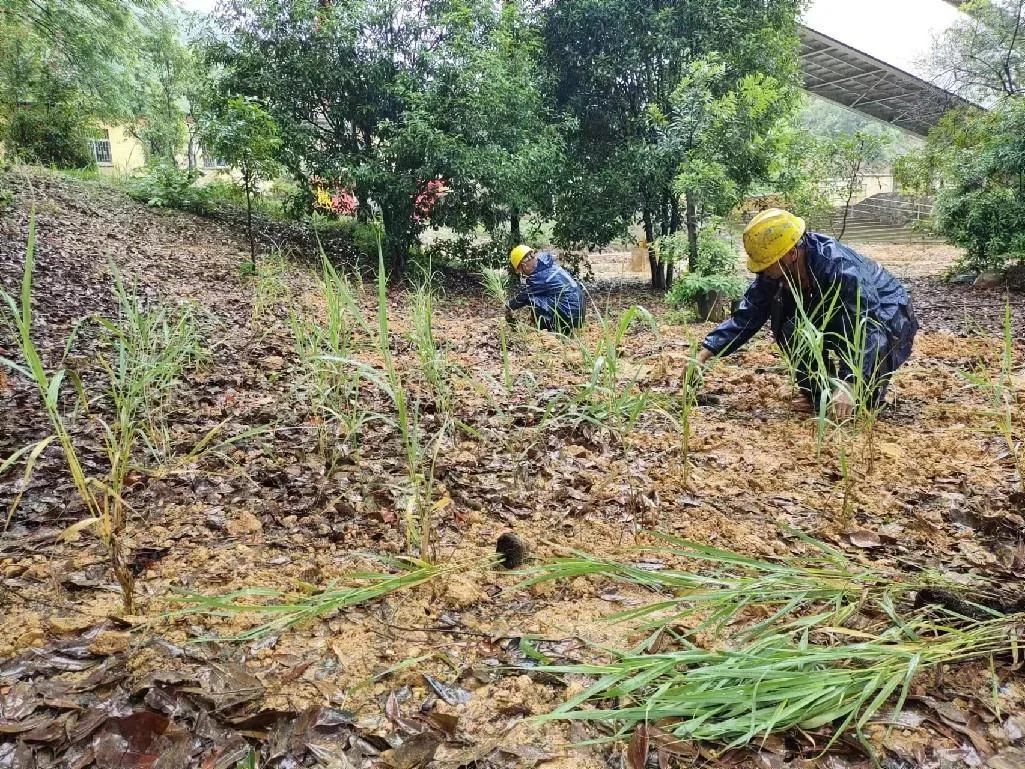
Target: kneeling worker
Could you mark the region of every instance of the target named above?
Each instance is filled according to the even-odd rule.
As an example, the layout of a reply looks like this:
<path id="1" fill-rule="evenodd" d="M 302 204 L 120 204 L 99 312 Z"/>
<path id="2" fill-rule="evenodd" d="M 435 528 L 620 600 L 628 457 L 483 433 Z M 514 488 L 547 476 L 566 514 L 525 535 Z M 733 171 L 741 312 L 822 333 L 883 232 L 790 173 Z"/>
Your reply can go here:
<path id="1" fill-rule="evenodd" d="M 510 323 L 514 322 L 513 311 L 529 305 L 532 311 L 534 323 L 542 330 L 568 333 L 583 325 L 585 314 L 585 298 L 582 286 L 562 267 L 557 264 L 552 253 L 545 250 L 537 251 L 525 245 L 517 245 L 510 253 L 510 263 L 519 274 L 525 276 L 525 284 L 522 290 L 506 303 L 506 318 Z"/>
<path id="2" fill-rule="evenodd" d="M 882 405 L 890 377 L 909 357 L 918 326 L 907 289 L 881 266 L 830 237 L 806 231 L 805 220 L 777 208 L 759 213 L 747 226 L 743 235 L 749 270 L 757 274 L 733 315 L 706 337 L 697 358 L 702 365 L 713 357 L 728 355 L 743 346 L 769 321 L 772 333 L 783 354 L 791 358 L 798 386 L 816 411 L 826 396 L 834 419 L 849 419 L 855 408 L 855 388 L 870 409 Z M 821 362 L 797 335 L 802 318 L 799 308 L 822 335 Z"/>

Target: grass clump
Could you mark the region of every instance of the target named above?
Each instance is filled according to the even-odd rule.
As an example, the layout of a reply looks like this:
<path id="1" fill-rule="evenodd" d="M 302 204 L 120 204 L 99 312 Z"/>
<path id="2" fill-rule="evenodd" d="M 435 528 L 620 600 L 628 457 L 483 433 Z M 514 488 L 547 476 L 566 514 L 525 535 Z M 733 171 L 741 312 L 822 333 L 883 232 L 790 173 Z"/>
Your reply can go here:
<path id="1" fill-rule="evenodd" d="M 796 728 L 812 730 L 833 725 L 827 748 L 852 728 L 864 742 L 862 729 L 894 695 L 898 695 L 890 717 L 897 718 L 916 674 L 948 664 L 1009 652 L 1016 646 L 1014 627 L 1021 619 L 1002 618 L 961 627 L 917 617 L 876 635 L 836 630 L 835 637 L 853 639 L 849 642 L 815 642 L 807 629 L 798 634 L 770 634 L 740 646 L 709 650 L 684 642 L 679 650 L 655 654 L 612 652 L 609 662 L 595 664 L 545 665 L 535 668 L 545 672 L 597 676 L 595 684 L 539 720 L 568 719 L 614 724 L 611 739 L 621 738 L 640 725 L 652 723 L 678 740 L 709 741 L 730 748 L 750 744 L 773 733 Z"/>
<path id="2" fill-rule="evenodd" d="M 749 744 L 772 733 L 793 729 L 827 729 L 830 744 L 852 728 L 863 741 L 862 728 L 895 696 L 894 714 L 900 712 L 916 674 L 960 661 L 1016 653 L 1022 615 L 1006 615 L 978 604 L 975 619 L 935 606 L 931 613 L 902 610 L 911 594 L 939 581 L 928 576 L 909 579 L 853 563 L 834 549 L 798 534 L 811 551 L 808 556 L 770 562 L 662 535 L 665 545 L 656 552 L 695 563 L 700 571 L 690 572 L 596 558 L 581 552 L 525 571 L 527 584 L 596 575 L 648 588 L 663 597 L 609 618 L 615 620 L 644 620 L 643 628 L 654 633 L 632 648 L 596 650 L 597 662 L 541 665 L 543 672 L 592 676 L 595 683 L 541 719 L 585 720 L 603 724 L 607 739 L 621 739 L 638 727 L 650 724 L 673 739 L 707 741 L 729 748 Z"/>
<path id="3" fill-rule="evenodd" d="M 122 495 L 139 445 L 143 443 L 158 462 L 166 458 L 169 442 L 165 421 L 171 395 L 185 369 L 198 362 L 202 354 L 192 314 L 186 307 L 179 311 L 163 307 L 147 308 L 135 294 L 127 290 L 115 270 L 115 295 L 119 311 L 116 321 L 98 318 L 102 340 L 108 353 L 98 359 L 105 376 L 105 391 L 96 408 L 102 426 L 103 446 L 108 465 L 105 476 L 88 475 L 72 435 L 71 419 L 61 405 L 62 386 L 70 376 L 61 359 L 54 371 L 48 371 L 33 337 L 32 282 L 35 260 L 36 229 L 34 215 L 30 222 L 21 290 L 17 297 L 0 289 L 5 319 L 14 332 L 21 363 L 1 358 L 0 363 L 34 384 L 56 441 L 62 451 L 76 490 L 86 509 L 86 517 L 65 530 L 65 537 L 74 537 L 87 528 L 98 533 L 110 555 L 112 569 L 122 591 L 124 613 L 134 613 L 134 583 L 124 539 L 129 511 Z M 66 342 L 64 356 L 68 354 L 75 340 L 75 331 Z M 85 396 L 81 383 L 72 375 L 80 394 Z M 29 456 L 31 462 L 39 456 L 37 450 Z"/>
<path id="4" fill-rule="evenodd" d="M 411 589 L 452 571 L 457 567 L 433 564 L 419 559 L 399 558 L 382 559 L 393 571 L 375 572 L 353 572 L 333 581 L 322 589 L 303 584 L 304 592 L 288 594 L 278 590 L 255 588 L 242 590 L 219 596 L 187 595 L 174 599 L 185 607 L 174 611 L 170 616 L 201 615 L 217 617 L 236 617 L 240 615 L 270 617 L 267 621 L 228 639 L 220 640 L 250 641 L 281 633 L 303 623 L 330 615 L 345 609 L 366 604 L 402 590 Z"/>

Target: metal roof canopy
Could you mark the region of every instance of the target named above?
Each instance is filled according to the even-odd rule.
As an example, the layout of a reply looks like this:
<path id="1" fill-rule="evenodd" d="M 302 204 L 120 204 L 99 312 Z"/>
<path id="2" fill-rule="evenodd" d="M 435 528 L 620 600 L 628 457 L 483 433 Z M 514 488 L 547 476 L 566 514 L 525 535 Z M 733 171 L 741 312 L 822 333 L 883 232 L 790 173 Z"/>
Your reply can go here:
<path id="1" fill-rule="evenodd" d="M 800 32 L 801 48 L 800 56 L 805 86 L 808 92 L 920 136 L 925 136 L 945 112 L 951 109 L 971 106 L 969 102 L 939 87 L 803 25 Z"/>

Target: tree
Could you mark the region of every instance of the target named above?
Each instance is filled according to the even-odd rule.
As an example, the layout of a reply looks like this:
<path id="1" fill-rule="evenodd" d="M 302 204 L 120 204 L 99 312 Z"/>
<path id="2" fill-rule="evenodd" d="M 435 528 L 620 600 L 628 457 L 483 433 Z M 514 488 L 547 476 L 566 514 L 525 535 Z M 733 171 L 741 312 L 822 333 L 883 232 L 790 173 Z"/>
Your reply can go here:
<path id="1" fill-rule="evenodd" d="M 788 0 L 642 0 L 568 0 L 552 5 L 544 31 L 547 65 L 552 73 L 557 104 L 575 123 L 568 139 L 567 171 L 557 201 L 556 235 L 566 244 L 597 247 L 625 234 L 639 211 L 649 244 L 682 228 L 686 219 L 673 185 L 689 151 L 686 141 L 665 142 L 664 121 L 673 110 L 672 96 L 691 66 L 716 54 L 721 68 L 702 88 L 715 99 L 735 89 L 745 76 L 760 73 L 785 83 L 794 81 L 796 67 L 794 28 L 799 2 Z M 666 289 L 667 267 L 651 247 L 652 287 Z M 693 215 L 686 217 L 695 229 L 698 204 L 694 190 L 689 199 Z"/>
<path id="2" fill-rule="evenodd" d="M 483 7 L 479 19 L 483 30 L 463 29 L 449 42 L 463 63 L 449 72 L 450 81 L 432 92 L 430 103 L 436 129 L 448 138 L 446 155 L 451 159 L 447 175 L 452 186 L 433 218 L 463 233 L 483 224 L 503 246 L 522 242 L 521 217 L 528 213 L 551 215 L 563 153 L 563 144 L 557 120 L 546 101 L 539 59 L 542 43 L 538 21 L 518 0 L 507 0 L 498 8 Z M 499 228 L 508 224 L 508 243 Z"/>
<path id="3" fill-rule="evenodd" d="M 959 6 L 964 15 L 937 40 L 932 55 L 934 69 L 951 80 L 955 88 L 964 95 L 988 103 L 995 98 L 1025 95 L 1025 0 L 970 0 Z"/>
<path id="4" fill-rule="evenodd" d="M 185 18 L 175 9 L 165 9 L 154 15 L 140 42 L 140 57 L 134 73 L 134 91 L 132 95 L 130 132 L 143 144 L 148 160 L 158 159 L 176 166 L 176 154 L 190 137 L 185 115 L 191 106 L 199 77 L 198 66 L 193 48 L 183 40 Z"/>
<path id="5" fill-rule="evenodd" d="M 232 167 L 238 169 L 241 175 L 241 185 L 246 197 L 247 219 L 247 230 L 250 247 L 251 263 L 255 267 L 256 259 L 255 241 L 252 223 L 252 199 L 259 193 L 258 183 L 273 178 L 279 166 L 274 159 L 281 142 L 278 128 L 274 121 L 262 107 L 241 97 L 233 97 L 219 105 L 214 113 L 207 118 L 202 134 L 204 145 L 218 157 L 224 160 Z"/>
<path id="6" fill-rule="evenodd" d="M 43 48 L 43 58 L 48 66 L 67 83 L 74 85 L 87 100 L 90 113 L 101 115 L 127 115 L 126 93 L 123 86 L 124 72 L 132 70 L 138 49 L 138 43 L 148 12 L 162 5 L 164 0 L 0 0 L 0 16 L 5 24 L 20 29 L 23 36 L 32 38 Z"/>
<path id="7" fill-rule="evenodd" d="M 443 179 L 463 201 L 476 193 L 461 169 L 474 162 L 464 140 L 480 122 L 454 126 L 445 113 L 448 106 L 458 107 L 468 99 L 467 88 L 480 88 L 484 78 L 466 76 L 475 49 L 486 45 L 493 4 L 466 0 L 426 0 L 411 11 L 409 4 L 398 0 L 356 0 L 344 4 L 302 0 L 285 4 L 272 0 L 232 0 L 224 4 L 220 25 L 230 34 L 212 47 L 212 60 L 225 68 L 224 88 L 260 99 L 281 129 L 280 158 L 313 201 L 311 178 L 318 177 L 351 191 L 358 201 L 358 214 L 365 217 L 373 207 L 381 214 L 389 263 L 394 273 L 402 273 L 410 250 L 432 217 L 459 216 L 452 206 L 436 205 L 425 212 L 425 200 L 435 201 Z"/>
<path id="8" fill-rule="evenodd" d="M 161 0 L 0 0 L 0 126 L 7 141 L 29 160 L 63 167 L 88 165 L 92 160 L 89 142 L 99 121 L 124 120 L 131 116 L 131 90 L 124 85 L 133 78 L 139 62 L 140 41 L 153 9 L 161 6 Z"/>
<path id="9" fill-rule="evenodd" d="M 50 49 L 23 23 L 0 16 L 0 140 L 27 161 L 64 168 L 80 168 L 93 163 L 89 140 L 93 126 L 87 101 L 61 68 L 53 65 Z"/>
<path id="10" fill-rule="evenodd" d="M 922 146 L 922 140 L 899 129 L 824 99 L 809 94 L 798 116 L 799 124 L 816 138 L 832 140 L 850 136 L 859 133 L 878 138 L 882 144 L 883 151 L 876 164 L 869 168 L 884 167 L 898 157 Z"/>
<path id="11" fill-rule="evenodd" d="M 724 216 L 743 199 L 755 181 L 768 175 L 776 149 L 772 129 L 783 115 L 791 114 L 796 104 L 796 89 L 760 73 L 746 75 L 729 90 L 717 97 L 715 90 L 726 75 L 725 66 L 714 54 L 707 59 L 694 62 L 671 96 L 672 114 L 661 145 L 678 155 L 679 171 L 674 183 L 674 191 L 684 197 L 690 268 L 697 266 L 699 250 L 699 224 L 710 216 Z M 673 263 L 668 261 L 665 268 L 667 286 L 672 284 Z"/>
<path id="12" fill-rule="evenodd" d="M 840 184 L 838 191 L 842 207 L 841 225 L 836 237 L 841 240 L 845 233 L 853 197 L 860 188 L 862 173 L 882 158 L 885 140 L 879 135 L 857 131 L 853 135 L 840 137 L 822 143 L 820 151 L 826 155 L 825 165 L 831 179 Z"/>
<path id="13" fill-rule="evenodd" d="M 1001 270 L 1012 260 L 1025 261 L 1025 97 L 1007 100 L 989 113 L 975 111 L 953 117 L 929 133 L 926 150 L 944 159 L 937 173 L 943 180 L 935 203 L 935 226 L 950 242 L 967 250 L 962 265 L 971 270 Z"/>

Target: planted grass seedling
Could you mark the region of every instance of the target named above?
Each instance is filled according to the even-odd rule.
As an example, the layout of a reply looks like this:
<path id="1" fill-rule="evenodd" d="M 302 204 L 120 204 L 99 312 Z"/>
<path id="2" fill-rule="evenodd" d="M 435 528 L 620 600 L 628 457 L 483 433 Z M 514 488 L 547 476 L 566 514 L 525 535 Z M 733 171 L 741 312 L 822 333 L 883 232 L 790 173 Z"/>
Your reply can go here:
<path id="1" fill-rule="evenodd" d="M 290 295 L 290 289 L 286 279 L 287 263 L 279 248 L 274 250 L 262 258 L 258 266 L 249 261 L 242 262 L 242 270 L 244 275 L 254 276 L 253 321 L 262 321 L 273 312 L 276 307 L 286 304 Z"/>
<path id="2" fill-rule="evenodd" d="M 691 472 L 691 443 L 693 432 L 693 417 L 703 385 L 704 370 L 711 367 L 719 357 L 714 358 L 703 366 L 697 359 L 701 348 L 692 337 L 689 341 L 689 351 L 678 395 L 671 399 L 671 403 L 661 408 L 662 413 L 680 437 L 681 478 L 684 488 L 690 488 Z"/>
<path id="3" fill-rule="evenodd" d="M 791 282 L 790 288 L 795 302 L 795 326 L 789 348 L 782 351 L 796 396 L 798 388 L 808 389 L 819 395 L 814 403 L 817 453 L 820 457 L 828 436 L 832 433 L 838 444 L 838 464 L 841 477 L 842 498 L 840 516 L 842 522 L 849 523 L 853 517 L 853 506 L 856 495 L 858 468 L 855 462 L 858 439 L 862 440 L 865 473 L 870 474 L 874 471 L 874 439 L 879 407 L 876 395 L 883 382 L 877 357 L 870 358 L 876 324 L 861 308 L 861 295 L 859 290 L 853 316 L 848 316 L 839 300 L 840 286 L 824 294 L 810 310 L 806 305 L 800 288 Z M 831 399 L 841 392 L 845 392 L 853 404 L 852 414 L 848 419 L 836 421 L 831 417 Z M 833 356 L 837 365 L 850 374 L 847 381 L 840 380 L 834 367 Z M 884 351 L 876 348 L 877 355 Z"/>
<path id="4" fill-rule="evenodd" d="M 451 415 L 452 405 L 452 388 L 450 378 L 450 368 L 444 353 L 438 345 L 434 333 L 434 312 L 436 299 L 433 274 L 428 269 L 414 287 L 412 299 L 412 340 L 420 365 L 421 370 L 434 397 L 438 412 L 447 417 Z"/>
<path id="5" fill-rule="evenodd" d="M 24 365 L 3 358 L 2 363 L 34 384 L 57 442 L 60 446 L 75 487 L 88 515 L 63 532 L 66 539 L 88 529 L 96 530 L 108 551 L 113 572 L 121 588 L 124 613 L 134 614 L 134 578 L 128 563 L 124 536 L 127 523 L 127 508 L 122 495 L 135 448 L 143 439 L 155 455 L 165 433 L 162 425 L 168 399 L 183 370 L 197 361 L 201 353 L 191 316 L 187 310 L 177 317 L 164 308 L 145 310 L 137 298 L 128 292 L 115 272 L 115 294 L 121 311 L 118 324 L 100 319 L 112 357 L 99 361 L 107 377 L 106 401 L 111 417 L 101 419 L 109 471 L 103 479 L 87 475 L 73 440 L 69 422 L 60 405 L 61 390 L 68 373 L 61 361 L 54 373 L 48 373 L 32 336 L 32 283 L 36 237 L 35 215 L 31 217 L 20 296 L 16 298 L 0 289 L 9 325 L 16 331 L 17 346 Z M 65 358 L 75 337 L 74 331 L 65 344 Z M 36 444 L 40 452 L 46 445 Z"/>
<path id="6" fill-rule="evenodd" d="M 962 376 L 974 387 L 988 396 L 996 431 L 1004 441 L 1008 455 L 1012 461 L 1021 491 L 1025 494 L 1025 406 L 1015 388 L 1014 377 L 1014 360 L 1015 346 L 1013 322 L 1009 300 L 1005 305 L 1001 354 L 997 370 L 992 375 L 982 369 L 974 373 L 962 372 Z"/>
<path id="7" fill-rule="evenodd" d="M 373 333 L 363 314 L 357 296 L 360 288 L 338 273 L 322 251 L 322 274 L 320 286 L 325 305 L 325 323 L 319 323 L 294 308 L 289 312 L 293 338 L 303 367 L 302 378 L 309 390 L 317 427 L 317 440 L 320 453 L 332 469 L 338 458 L 339 446 L 357 443 L 361 428 L 373 418 L 360 403 L 360 373 L 346 362 L 353 351 L 354 335 L 357 330 Z"/>
<path id="8" fill-rule="evenodd" d="M 660 341 L 657 323 L 645 308 L 633 305 L 616 320 L 595 310 L 599 332 L 595 343 L 589 344 L 585 334 L 578 335 L 578 345 L 584 370 L 589 374 L 588 381 L 574 394 L 551 399 L 542 421 L 544 427 L 563 426 L 576 429 L 586 424 L 599 429 L 608 429 L 621 435 L 627 435 L 651 403 L 649 392 L 638 387 L 641 374 L 640 367 L 624 381 L 623 374 L 622 343 L 633 322 L 637 320 L 643 321 Z"/>
<path id="9" fill-rule="evenodd" d="M 434 473 L 441 445 L 453 423 L 451 419 L 446 417 L 434 435 L 425 441 L 420 419 L 419 404 L 413 401 L 391 351 L 389 314 L 387 298 L 387 284 L 382 245 L 378 241 L 378 297 L 376 341 L 377 351 L 383 362 L 384 372 L 363 362 L 347 357 L 323 356 L 323 360 L 353 367 L 361 377 L 378 388 L 391 402 L 395 410 L 394 419 L 381 414 L 374 417 L 394 425 L 398 432 L 403 452 L 409 491 L 409 498 L 404 517 L 404 530 L 407 550 L 426 560 L 433 560 L 435 548 L 434 536 L 435 532 L 434 515 L 443 507 L 444 499 L 433 503 Z"/>
<path id="10" fill-rule="evenodd" d="M 281 633 L 308 621 L 334 614 L 345 609 L 366 604 L 402 590 L 409 589 L 464 567 L 460 565 L 439 565 L 413 558 L 382 558 L 381 562 L 393 570 L 382 572 L 353 572 L 333 581 L 323 589 L 310 585 L 301 585 L 301 592 L 289 594 L 277 590 L 258 588 L 246 589 L 219 596 L 189 594 L 173 599 L 185 606 L 170 613 L 169 617 L 200 615 L 216 617 L 261 616 L 269 619 L 235 636 L 219 639 L 246 642 Z"/>
<path id="11" fill-rule="evenodd" d="M 482 276 L 486 296 L 496 303 L 504 307 L 508 299 L 508 290 L 510 279 L 509 273 L 507 269 L 490 268 L 483 271 Z M 500 345 L 502 364 L 502 381 L 504 389 L 508 393 L 512 387 L 510 366 L 508 329 L 506 323 L 500 323 L 499 328 Z"/>

